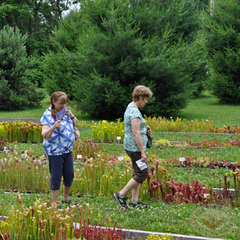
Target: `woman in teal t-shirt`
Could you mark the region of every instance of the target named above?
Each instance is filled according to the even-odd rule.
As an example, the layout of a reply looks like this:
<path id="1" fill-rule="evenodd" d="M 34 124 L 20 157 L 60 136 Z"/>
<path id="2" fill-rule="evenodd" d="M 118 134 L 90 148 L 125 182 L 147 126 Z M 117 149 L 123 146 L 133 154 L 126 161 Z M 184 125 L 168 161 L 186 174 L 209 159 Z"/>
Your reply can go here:
<path id="1" fill-rule="evenodd" d="M 124 188 L 116 193 L 114 193 L 114 198 L 117 200 L 121 207 L 127 208 L 126 197 L 128 192 L 132 190 L 132 199 L 128 205 L 132 207 L 140 206 L 147 207 L 147 205 L 140 202 L 138 200 L 139 193 L 141 185 L 148 176 L 148 169 L 146 151 L 147 138 L 146 131 L 149 136 L 151 135 L 151 130 L 147 130 L 145 127 L 146 123 L 139 109 L 145 106 L 148 101 L 148 99 L 152 97 L 152 93 L 150 89 L 142 85 L 138 85 L 134 90 L 132 94 L 132 102 L 128 105 L 124 115 L 124 146 L 125 150 L 131 159 L 132 163 L 133 171 L 133 176 Z"/>

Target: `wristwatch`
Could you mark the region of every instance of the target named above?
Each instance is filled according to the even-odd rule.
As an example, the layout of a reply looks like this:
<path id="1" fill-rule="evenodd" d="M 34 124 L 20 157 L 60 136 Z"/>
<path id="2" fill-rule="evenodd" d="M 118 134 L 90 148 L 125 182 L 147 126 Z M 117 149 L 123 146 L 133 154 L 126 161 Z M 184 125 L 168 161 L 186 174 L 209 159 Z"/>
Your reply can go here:
<path id="1" fill-rule="evenodd" d="M 74 114 L 72 118 L 71 116 L 71 120 L 73 120 L 75 118 Z"/>

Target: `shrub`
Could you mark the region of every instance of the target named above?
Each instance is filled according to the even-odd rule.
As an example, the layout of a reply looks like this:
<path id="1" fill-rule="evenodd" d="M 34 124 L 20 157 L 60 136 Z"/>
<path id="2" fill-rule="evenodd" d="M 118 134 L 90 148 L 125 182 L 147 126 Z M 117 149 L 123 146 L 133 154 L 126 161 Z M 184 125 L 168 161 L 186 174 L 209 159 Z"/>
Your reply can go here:
<path id="1" fill-rule="evenodd" d="M 18 109 L 35 106 L 39 106 L 40 102 L 44 97 L 43 91 L 36 93 L 36 86 L 32 83 L 26 78 L 26 70 L 31 64 L 27 58 L 26 51 L 26 47 L 24 46 L 27 36 L 21 34 L 18 28 L 14 28 L 7 25 L 0 32 L 0 95 L 1 99 L 0 108 L 2 110 L 9 110 Z"/>

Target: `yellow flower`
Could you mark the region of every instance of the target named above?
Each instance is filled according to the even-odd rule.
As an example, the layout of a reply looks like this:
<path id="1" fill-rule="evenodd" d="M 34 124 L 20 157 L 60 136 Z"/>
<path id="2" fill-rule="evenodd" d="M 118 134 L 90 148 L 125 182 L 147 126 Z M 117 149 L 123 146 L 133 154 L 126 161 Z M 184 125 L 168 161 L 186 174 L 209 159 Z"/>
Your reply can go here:
<path id="1" fill-rule="evenodd" d="M 93 210 L 91 210 L 90 212 L 91 216 L 93 214 Z"/>
<path id="2" fill-rule="evenodd" d="M 233 171 L 230 171 L 230 176 L 234 175 L 233 174 Z"/>
<path id="3" fill-rule="evenodd" d="M 102 216 L 101 215 L 100 211 L 98 214 L 98 217 Z"/>

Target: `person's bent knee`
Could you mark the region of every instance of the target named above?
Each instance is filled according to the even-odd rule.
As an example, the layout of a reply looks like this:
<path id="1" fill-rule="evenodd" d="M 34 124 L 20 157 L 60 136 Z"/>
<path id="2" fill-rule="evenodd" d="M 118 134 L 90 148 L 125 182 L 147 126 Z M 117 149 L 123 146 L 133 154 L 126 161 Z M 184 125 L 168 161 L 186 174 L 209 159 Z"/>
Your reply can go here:
<path id="1" fill-rule="evenodd" d="M 135 174 L 133 177 L 133 178 L 137 183 L 142 184 L 148 176 L 149 174 L 148 169 L 144 170 L 140 173 L 142 174 Z"/>

